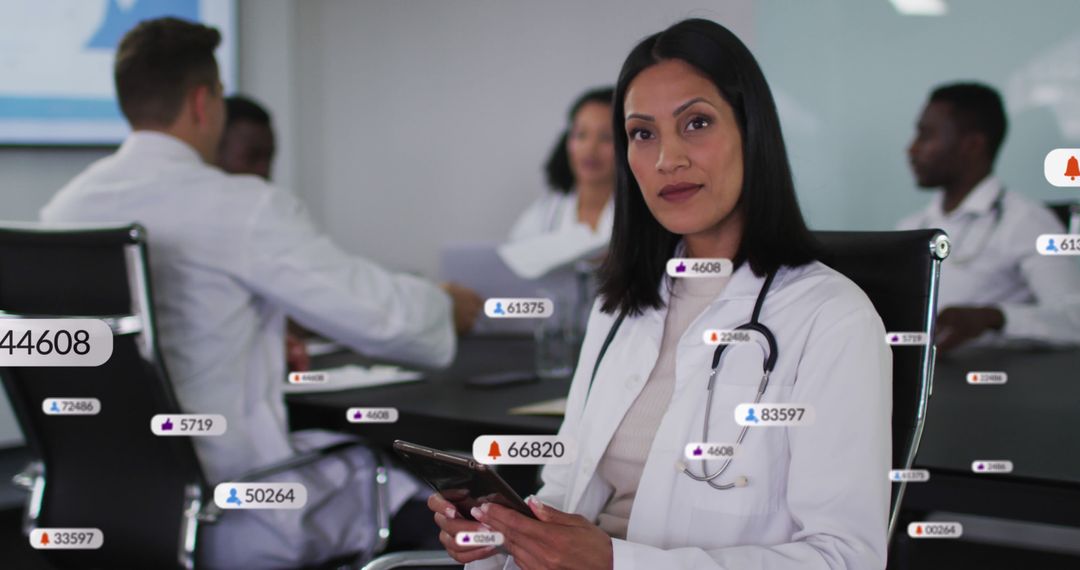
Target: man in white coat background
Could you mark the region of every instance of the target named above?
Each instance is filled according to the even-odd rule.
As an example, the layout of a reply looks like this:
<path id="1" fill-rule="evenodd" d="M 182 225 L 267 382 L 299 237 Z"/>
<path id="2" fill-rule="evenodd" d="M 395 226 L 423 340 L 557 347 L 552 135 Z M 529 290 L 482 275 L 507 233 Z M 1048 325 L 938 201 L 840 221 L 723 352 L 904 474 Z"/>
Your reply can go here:
<path id="1" fill-rule="evenodd" d="M 1035 241 L 1040 234 L 1065 233 L 1063 225 L 1047 207 L 1018 193 L 1007 190 L 992 169 L 1005 137 L 1007 121 L 1001 98 L 995 89 L 978 83 L 959 83 L 937 87 L 932 93 L 918 121 L 916 135 L 908 149 L 909 160 L 920 189 L 940 189 L 925 210 L 901 220 L 897 230 L 939 228 L 948 232 L 953 250 L 943 264 L 939 289 L 938 348 L 946 351 L 969 342 L 1001 344 L 1080 345 L 1080 269 L 1072 259 L 1039 255 Z"/>
<path id="2" fill-rule="evenodd" d="M 346 253 L 313 226 L 299 200 L 255 176 L 231 176 L 213 166 L 225 120 L 224 96 L 214 52 L 221 39 L 216 29 L 165 17 L 140 23 L 124 37 L 117 51 L 114 76 L 120 106 L 133 131 L 116 153 L 94 163 L 62 189 L 40 212 L 44 222 L 137 222 L 146 227 L 160 345 L 183 412 L 224 414 L 229 424 L 225 435 L 195 439 L 196 450 L 211 485 L 347 437 L 319 431 L 289 433 L 282 392 L 285 381 L 285 315 L 301 325 L 363 353 L 431 367 L 445 366 L 454 358 L 457 331 L 467 331 L 483 303 L 474 293 L 449 283 L 440 287 L 416 277 L 392 273 L 366 260 Z M 233 510 L 200 531 L 199 559 L 205 568 L 295 567 L 354 552 L 369 552 L 377 540 L 372 500 L 373 456 L 367 448 L 358 447 L 272 479 L 305 484 L 309 498 L 301 510 Z M 415 480 L 396 469 L 390 475 L 391 508 L 396 510 L 420 489 Z"/>

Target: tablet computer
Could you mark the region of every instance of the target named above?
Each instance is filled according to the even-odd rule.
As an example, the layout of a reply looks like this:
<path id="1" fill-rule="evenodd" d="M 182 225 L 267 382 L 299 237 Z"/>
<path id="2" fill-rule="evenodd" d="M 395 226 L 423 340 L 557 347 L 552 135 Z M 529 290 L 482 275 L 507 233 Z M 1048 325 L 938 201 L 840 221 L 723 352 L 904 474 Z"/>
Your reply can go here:
<path id="1" fill-rule="evenodd" d="M 393 447 L 409 469 L 456 507 L 458 514 L 469 520 L 475 520 L 470 513 L 472 508 L 491 502 L 513 509 L 530 518 L 536 518 L 523 499 L 489 466 L 468 458 L 400 440 L 396 440 Z"/>

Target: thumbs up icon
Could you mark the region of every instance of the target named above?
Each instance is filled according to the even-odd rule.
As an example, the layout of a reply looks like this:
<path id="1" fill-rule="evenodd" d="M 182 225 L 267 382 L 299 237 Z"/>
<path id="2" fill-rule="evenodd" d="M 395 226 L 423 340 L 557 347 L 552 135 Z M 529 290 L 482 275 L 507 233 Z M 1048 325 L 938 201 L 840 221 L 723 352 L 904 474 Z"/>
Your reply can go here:
<path id="1" fill-rule="evenodd" d="M 675 269 L 677 273 L 683 273 L 686 271 L 686 267 L 684 263 L 680 262 L 676 267 Z"/>
<path id="2" fill-rule="evenodd" d="M 172 423 L 170 418 L 166 418 L 161 427 L 162 431 L 172 431 L 173 429 L 173 423 Z"/>

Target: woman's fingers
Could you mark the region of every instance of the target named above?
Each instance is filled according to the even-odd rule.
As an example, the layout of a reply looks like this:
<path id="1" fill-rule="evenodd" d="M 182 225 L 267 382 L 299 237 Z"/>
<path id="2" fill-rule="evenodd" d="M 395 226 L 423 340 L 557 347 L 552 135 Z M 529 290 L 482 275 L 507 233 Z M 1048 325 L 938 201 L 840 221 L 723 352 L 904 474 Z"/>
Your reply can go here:
<path id="1" fill-rule="evenodd" d="M 495 553 L 495 547 L 461 546 L 455 540 L 456 535 L 461 532 L 473 532 L 491 530 L 480 523 L 462 518 L 458 513 L 453 504 L 437 493 L 428 497 L 427 506 L 433 513 L 435 523 L 441 530 L 438 538 L 440 542 L 455 561 L 464 564 L 489 557 Z"/>
<path id="2" fill-rule="evenodd" d="M 457 518 L 458 516 L 455 506 L 436 492 L 435 494 L 430 495 L 427 501 L 428 508 L 435 513 L 440 513 L 445 515 L 449 518 Z"/>
<path id="3" fill-rule="evenodd" d="M 452 536 L 459 532 L 482 532 L 489 531 L 490 528 L 477 522 L 458 518 L 451 519 L 440 513 L 434 515 L 435 524 L 441 529 L 447 532 Z"/>
<path id="4" fill-rule="evenodd" d="M 486 503 L 483 507 L 475 508 L 471 514 L 479 520 L 504 536 L 504 547 L 518 560 L 524 560 L 525 565 L 519 564 L 524 570 L 528 564 L 533 568 L 546 568 L 542 563 L 550 555 L 547 539 L 550 531 L 546 524 L 523 515 L 514 510 L 491 503 Z"/>
<path id="5" fill-rule="evenodd" d="M 517 546 L 509 545 L 507 548 L 508 552 L 513 556 L 515 564 L 522 570 L 544 570 L 549 567 L 529 551 Z"/>
<path id="6" fill-rule="evenodd" d="M 539 539 L 545 537 L 545 524 L 535 519 L 526 516 L 512 509 L 492 503 L 486 503 L 481 507 L 473 509 L 472 516 L 481 522 L 501 532 L 512 529 L 515 534 L 528 537 L 532 539 Z"/>
<path id="7" fill-rule="evenodd" d="M 472 547 L 464 547 L 457 545 L 454 537 L 443 530 L 439 535 L 439 540 L 452 558 L 459 563 L 465 564 L 486 558 L 494 554 L 496 550 L 494 546 L 489 546 L 480 548 Z"/>

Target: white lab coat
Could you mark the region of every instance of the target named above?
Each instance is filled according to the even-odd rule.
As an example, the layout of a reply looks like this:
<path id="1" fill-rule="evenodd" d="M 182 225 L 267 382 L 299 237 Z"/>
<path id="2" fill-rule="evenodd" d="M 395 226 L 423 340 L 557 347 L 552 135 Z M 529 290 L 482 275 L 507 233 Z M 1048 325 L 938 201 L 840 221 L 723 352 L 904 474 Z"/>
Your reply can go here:
<path id="1" fill-rule="evenodd" d="M 1000 212 L 995 212 L 995 200 L 1002 191 L 1002 185 L 993 175 L 979 183 L 954 211 L 947 214 L 942 211 L 943 194 L 939 191 L 924 210 L 902 220 L 897 227 L 901 230 L 939 228 L 947 232 L 953 249 L 942 265 L 938 305 L 941 310 L 952 306 L 996 306 L 1006 318 L 1001 332 L 988 332 L 976 339 L 975 344 L 992 345 L 1026 343 L 1032 342 L 1060 346 L 1080 344 L 1080 268 L 1072 257 L 1041 256 L 1036 250 L 1036 240 L 1039 234 L 1065 233 L 1065 228 L 1048 208 L 1019 194 L 1006 190 L 1002 196 Z"/>
<path id="2" fill-rule="evenodd" d="M 649 452 L 630 517 L 627 540 L 613 539 L 614 569 L 867 570 L 885 568 L 891 456 L 891 353 L 885 342 L 883 325 L 868 298 L 851 281 L 820 263 L 780 270 L 766 298 L 760 320 L 775 334 L 780 353 L 763 401 L 809 404 L 817 410 L 813 425 L 785 428 L 751 428 L 726 474 L 719 479 L 725 483 L 742 474 L 750 479 L 747 487 L 719 491 L 675 471 L 687 443 L 701 440 L 707 380 L 714 348 L 701 342 L 704 328 L 730 329 L 748 322 L 762 282 L 745 264 L 736 271 L 720 296 L 690 325 L 677 346 L 675 389 Z M 657 359 L 667 308 L 626 318 L 603 360 L 586 404 L 586 394 L 594 363 L 615 316 L 599 312 L 598 303 L 591 315 L 560 436 L 577 443 L 578 451 L 572 464 L 545 466 L 539 498 L 559 509 L 583 515 L 593 521 L 613 492 L 595 470 L 617 427 L 639 393 Z M 737 404 L 753 401 L 761 377 L 763 352 L 757 343 L 729 345 L 715 388 L 710 441 L 733 442 L 738 435 L 732 412 Z M 503 554 L 469 565 L 473 568 L 517 567 Z"/>
<path id="3" fill-rule="evenodd" d="M 182 141 L 162 133 L 140 131 L 132 133 L 116 153 L 96 162 L 62 189 L 41 211 L 44 222 L 139 222 L 147 228 L 150 266 L 160 345 L 179 402 L 184 412 L 224 414 L 229 428 L 223 436 L 194 438 L 196 450 L 210 483 L 225 482 L 250 470 L 288 458 L 298 452 L 343 438 L 323 432 L 289 434 L 282 392 L 286 377 L 284 343 L 286 313 L 304 326 L 365 353 L 432 366 L 447 365 L 456 350 L 449 297 L 438 288 L 419 278 L 392 273 L 341 250 L 312 224 L 298 200 L 254 176 L 232 176 L 202 162 L 196 152 Z M 374 542 L 370 451 L 359 451 L 275 479 L 305 483 L 309 496 L 305 509 L 226 511 L 216 525 L 206 525 L 200 535 L 200 556 L 205 565 L 224 568 L 290 567 L 353 551 L 370 549 Z M 390 478 L 394 505 L 398 505 L 418 489 L 414 480 L 402 473 Z"/>
<path id="4" fill-rule="evenodd" d="M 559 232 L 565 229 L 580 226 L 586 229 L 590 233 L 610 237 L 613 223 L 614 209 L 613 201 L 609 200 L 602 212 L 595 231 L 586 224 L 581 223 L 577 216 L 577 192 L 564 193 L 553 191 L 548 191 L 531 204 L 516 220 L 509 234 L 509 241 L 513 242 Z"/>

